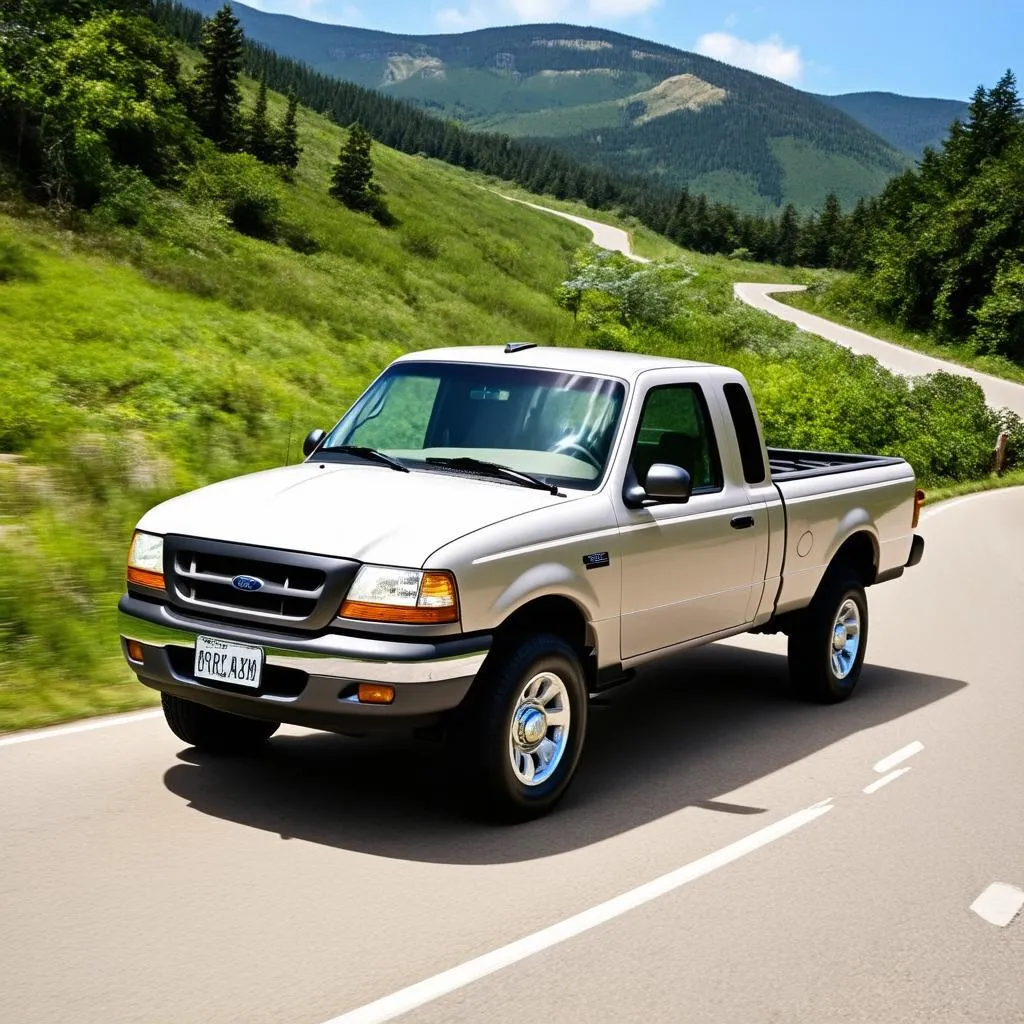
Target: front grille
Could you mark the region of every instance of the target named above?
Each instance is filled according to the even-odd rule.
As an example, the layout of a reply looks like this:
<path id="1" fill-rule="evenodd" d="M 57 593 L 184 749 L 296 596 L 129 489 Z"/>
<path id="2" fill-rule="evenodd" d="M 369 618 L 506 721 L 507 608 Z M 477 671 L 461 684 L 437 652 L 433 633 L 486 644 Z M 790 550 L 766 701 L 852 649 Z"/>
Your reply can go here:
<path id="1" fill-rule="evenodd" d="M 263 668 L 260 687 L 258 691 L 228 683 L 223 683 L 211 680 L 196 680 L 194 673 L 195 651 L 191 648 L 170 646 L 165 650 L 173 672 L 180 678 L 206 686 L 231 692 L 266 695 L 284 698 L 294 698 L 300 696 L 308 683 L 308 675 L 300 670 L 264 664 Z"/>
<path id="2" fill-rule="evenodd" d="M 175 552 L 174 577 L 179 593 L 185 600 L 223 609 L 239 609 L 273 615 L 280 618 L 301 621 L 308 619 L 315 611 L 326 582 L 326 572 L 306 568 L 194 550 L 186 548 Z M 263 588 L 255 593 L 237 589 L 232 581 L 240 576 L 255 577 L 263 581 Z"/>
<path id="3" fill-rule="evenodd" d="M 180 537 L 166 537 L 165 542 L 165 567 L 172 602 L 191 611 L 204 610 L 219 617 L 274 623 L 285 628 L 324 629 L 334 617 L 358 569 L 358 563 L 346 560 Z M 258 579 L 263 586 L 254 591 L 239 589 L 233 582 L 242 576 Z"/>

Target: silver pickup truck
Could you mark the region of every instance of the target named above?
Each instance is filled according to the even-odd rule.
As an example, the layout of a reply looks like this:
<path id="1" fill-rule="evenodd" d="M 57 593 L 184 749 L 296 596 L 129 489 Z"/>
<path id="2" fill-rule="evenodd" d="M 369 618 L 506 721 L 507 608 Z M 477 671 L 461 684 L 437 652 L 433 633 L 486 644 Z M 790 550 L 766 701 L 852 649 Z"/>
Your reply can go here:
<path id="1" fill-rule="evenodd" d="M 160 691 L 168 725 L 182 741 L 216 753 L 247 752 L 267 740 L 282 722 L 358 736 L 380 729 L 430 729 L 448 739 L 462 779 L 484 809 L 516 820 L 548 811 L 567 790 L 583 751 L 590 697 L 628 679 L 645 662 L 747 631 L 787 633 L 792 680 L 799 695 L 828 704 L 851 696 L 862 668 L 868 631 L 866 588 L 898 577 L 921 560 L 925 543 L 914 533 L 923 497 L 903 459 L 766 449 L 748 386 L 740 373 L 723 367 L 627 354 L 516 345 L 417 352 L 390 365 L 330 432 L 309 434 L 303 463 L 219 483 L 166 502 L 145 515 L 132 538 L 119 622 L 123 652 L 140 681 Z"/>

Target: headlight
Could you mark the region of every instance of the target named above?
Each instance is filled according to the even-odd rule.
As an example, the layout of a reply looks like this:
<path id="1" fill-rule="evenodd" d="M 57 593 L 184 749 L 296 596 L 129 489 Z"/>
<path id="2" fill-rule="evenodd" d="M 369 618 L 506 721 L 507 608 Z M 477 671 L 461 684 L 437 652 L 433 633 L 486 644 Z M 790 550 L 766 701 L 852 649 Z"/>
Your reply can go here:
<path id="1" fill-rule="evenodd" d="M 164 546 L 162 537 L 137 531 L 133 536 L 128 556 L 127 581 L 150 589 L 165 590 L 164 567 Z"/>
<path id="2" fill-rule="evenodd" d="M 458 622 L 459 616 L 457 592 L 454 577 L 449 572 L 396 569 L 374 566 L 363 566 L 359 571 L 339 612 L 342 618 L 402 624 L 446 624 Z"/>

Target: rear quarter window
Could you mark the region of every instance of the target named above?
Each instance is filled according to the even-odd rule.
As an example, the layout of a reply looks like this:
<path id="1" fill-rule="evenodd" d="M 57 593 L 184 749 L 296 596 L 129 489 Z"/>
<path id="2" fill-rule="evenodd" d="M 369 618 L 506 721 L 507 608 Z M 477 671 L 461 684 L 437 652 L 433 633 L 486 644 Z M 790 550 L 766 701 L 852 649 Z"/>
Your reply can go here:
<path id="1" fill-rule="evenodd" d="M 724 386 L 724 394 L 729 408 L 737 438 L 745 480 L 748 485 L 763 484 L 768 476 L 756 421 L 752 405 L 745 389 L 739 383 L 729 383 Z"/>

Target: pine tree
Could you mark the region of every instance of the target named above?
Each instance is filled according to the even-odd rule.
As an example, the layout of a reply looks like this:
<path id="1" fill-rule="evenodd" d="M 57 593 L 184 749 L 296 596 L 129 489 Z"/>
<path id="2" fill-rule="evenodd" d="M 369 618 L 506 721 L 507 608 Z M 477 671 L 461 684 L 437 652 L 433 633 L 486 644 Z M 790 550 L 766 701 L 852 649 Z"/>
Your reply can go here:
<path id="1" fill-rule="evenodd" d="M 275 162 L 292 171 L 297 167 L 302 150 L 298 142 L 297 112 L 298 100 L 295 95 L 290 95 L 287 110 L 277 131 Z"/>
<path id="2" fill-rule="evenodd" d="M 236 148 L 241 140 L 240 93 L 238 79 L 243 67 L 244 36 L 238 20 L 229 5 L 225 4 L 212 18 L 203 23 L 199 48 L 203 58 L 194 84 L 197 119 L 205 134 L 221 148 L 229 150 Z"/>
<path id="3" fill-rule="evenodd" d="M 277 155 L 277 146 L 267 114 L 267 87 L 265 78 L 261 80 L 257 99 L 251 116 L 248 122 L 246 134 L 246 150 L 264 163 L 274 163 Z"/>
<path id="4" fill-rule="evenodd" d="M 391 218 L 383 199 L 383 190 L 374 180 L 374 171 L 372 159 L 372 135 L 357 121 L 349 129 L 348 137 L 343 145 L 333 174 L 330 194 L 349 208 L 361 212 L 369 213 L 382 223 L 389 223 Z"/>
<path id="5" fill-rule="evenodd" d="M 795 266 L 798 261 L 801 231 L 799 216 L 795 207 L 790 203 L 785 209 L 778 224 L 776 247 L 776 261 L 785 266 Z"/>

